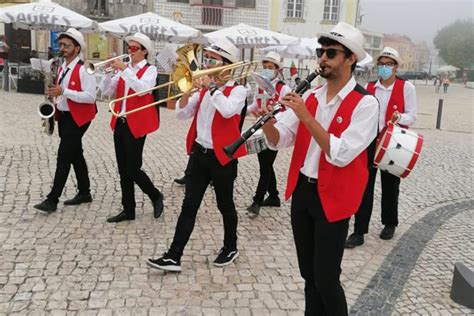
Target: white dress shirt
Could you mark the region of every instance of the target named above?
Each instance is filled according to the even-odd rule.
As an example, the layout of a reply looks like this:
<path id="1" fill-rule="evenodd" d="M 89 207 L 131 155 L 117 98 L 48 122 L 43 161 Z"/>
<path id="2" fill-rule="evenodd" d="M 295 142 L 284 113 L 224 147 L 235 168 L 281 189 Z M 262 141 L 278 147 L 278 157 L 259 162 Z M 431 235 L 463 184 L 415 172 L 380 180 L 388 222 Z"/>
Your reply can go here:
<path id="1" fill-rule="evenodd" d="M 245 104 L 245 100 L 247 95 L 247 89 L 241 85 L 236 86 L 227 98 L 223 93 L 224 87 L 227 86 L 235 86 L 235 81 L 228 81 L 225 86 L 222 87 L 215 91 L 213 95 L 211 96 L 209 91 L 206 92 L 204 96 L 197 115 L 197 135 L 196 142 L 206 148 L 212 149 L 214 148 L 212 140 L 212 124 L 216 109 L 224 118 L 229 118 L 237 114 L 240 114 Z M 188 103 L 184 108 L 179 108 L 180 99 L 176 105 L 176 115 L 178 119 L 183 120 L 194 117 L 199 99 L 200 91 L 197 91 L 189 98 Z M 226 133 L 225 129 L 222 133 Z"/>
<path id="2" fill-rule="evenodd" d="M 250 113 L 257 110 L 258 106 L 257 99 L 257 97 L 260 97 L 257 92 L 254 96 L 254 98 L 252 104 L 248 106 L 247 111 L 249 113 Z M 287 93 L 291 92 L 291 88 L 287 85 L 285 83 L 281 89 L 278 100 L 276 101 L 280 101 Z M 276 90 L 276 86 L 279 81 L 280 83 L 280 79 L 276 78 L 272 81 L 273 88 L 274 87 Z M 266 95 L 268 99 L 267 98 L 267 103 L 270 96 L 268 95 Z"/>
<path id="3" fill-rule="evenodd" d="M 84 67 L 81 67 L 79 71 L 79 75 L 82 91 L 77 91 L 68 89 L 72 73 L 76 65 L 80 59 L 78 55 L 68 66 L 65 61 L 61 66 L 62 70 L 57 74 L 60 79 L 65 72 L 65 76 L 60 85 L 62 87 L 63 91 L 62 95 L 61 95 L 56 98 L 57 106 L 58 110 L 63 111 L 70 111 L 67 101 L 69 99 L 75 102 L 89 104 L 94 103 L 96 98 L 96 81 L 94 77 L 90 75 L 85 71 Z"/>
<path id="4" fill-rule="evenodd" d="M 124 94 L 125 96 L 129 94 L 129 89 L 132 89 L 136 92 L 144 91 L 153 87 L 156 86 L 157 72 L 157 67 L 150 65 L 140 79 L 136 75 L 140 69 L 141 69 L 147 64 L 147 60 L 145 59 L 134 65 L 130 64 L 122 71 L 120 71 L 115 74 L 107 74 L 100 84 L 100 89 L 105 96 L 113 96 L 116 91 L 119 79 L 121 78 L 125 81 Z M 122 114 L 126 112 L 126 99 L 123 101 L 120 113 Z"/>
<path id="5" fill-rule="evenodd" d="M 352 115 L 350 124 L 339 138 L 330 133 L 330 156 L 326 155 L 326 160 L 331 164 L 338 167 L 344 167 L 354 160 L 361 152 L 367 148 L 377 135 L 378 103 L 374 96 L 370 95 L 365 95 L 359 102 Z M 326 102 L 327 84 L 323 85 L 321 88 L 308 91 L 302 96 L 305 101 L 312 92 L 318 100 L 318 104 L 315 118 L 320 124 L 327 131 L 342 101 L 353 90 L 356 85 L 356 80 L 352 77 L 347 83 L 329 103 Z M 280 137 L 278 144 L 274 145 L 269 143 L 270 148 L 276 150 L 291 146 L 295 143 L 295 138 L 300 121 L 293 111 L 284 111 L 275 126 L 279 132 Z M 318 171 L 321 149 L 312 137 L 309 147 L 303 166 L 300 171 L 306 176 L 312 178 L 318 178 Z"/>
<path id="6" fill-rule="evenodd" d="M 404 113 L 400 113 L 401 117 L 399 123 L 402 125 L 411 126 L 415 123 L 416 119 L 416 93 L 414 85 L 410 81 L 405 81 L 404 90 Z M 386 125 L 386 115 L 388 103 L 394 86 L 395 82 L 390 86 L 386 87 L 378 80 L 375 85 L 375 96 L 378 100 L 380 105 L 379 118 L 379 130 L 382 130 Z M 367 83 L 366 86 L 367 89 Z"/>

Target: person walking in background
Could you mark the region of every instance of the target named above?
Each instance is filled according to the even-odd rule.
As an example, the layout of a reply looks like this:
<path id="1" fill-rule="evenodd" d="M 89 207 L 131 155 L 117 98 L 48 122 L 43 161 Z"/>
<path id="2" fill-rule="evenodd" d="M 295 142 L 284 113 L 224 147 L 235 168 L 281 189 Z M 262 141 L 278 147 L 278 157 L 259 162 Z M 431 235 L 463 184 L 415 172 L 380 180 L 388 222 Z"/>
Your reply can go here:
<path id="1" fill-rule="evenodd" d="M 450 85 L 450 81 L 447 75 L 443 80 L 442 82 L 443 88 L 444 93 L 447 93 L 449 85 Z"/>

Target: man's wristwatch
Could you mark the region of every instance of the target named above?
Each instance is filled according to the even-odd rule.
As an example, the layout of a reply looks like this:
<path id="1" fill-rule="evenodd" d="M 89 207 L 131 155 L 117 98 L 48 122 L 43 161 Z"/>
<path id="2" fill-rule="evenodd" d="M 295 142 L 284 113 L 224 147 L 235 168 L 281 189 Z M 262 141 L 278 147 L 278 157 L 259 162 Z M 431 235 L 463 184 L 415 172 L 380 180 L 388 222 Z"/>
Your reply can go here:
<path id="1" fill-rule="evenodd" d="M 212 96 L 218 88 L 216 83 L 215 82 L 211 82 L 208 86 L 208 90 L 210 91 L 210 95 Z"/>

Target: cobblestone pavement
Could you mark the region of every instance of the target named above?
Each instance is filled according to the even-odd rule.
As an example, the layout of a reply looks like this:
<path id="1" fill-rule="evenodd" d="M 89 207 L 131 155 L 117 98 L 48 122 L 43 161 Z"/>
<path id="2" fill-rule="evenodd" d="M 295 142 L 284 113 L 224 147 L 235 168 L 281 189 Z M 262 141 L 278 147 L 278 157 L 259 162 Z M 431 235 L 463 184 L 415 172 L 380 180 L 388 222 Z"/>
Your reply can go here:
<path id="1" fill-rule="evenodd" d="M 151 203 L 137 189 L 137 219 L 131 223 L 107 224 L 104 219 L 120 209 L 120 190 L 106 104 L 99 103 L 99 116 L 92 124 L 84 139 L 85 156 L 90 170 L 93 203 L 76 206 L 58 205 L 58 211 L 48 216 L 39 215 L 32 206 L 42 200 L 51 187 L 58 141 L 57 135 L 48 137 L 39 133 L 40 121 L 35 111 L 43 97 L 1 91 L 0 128 L 0 314 L 55 314 L 86 315 L 135 314 L 164 315 L 301 315 L 304 307 L 303 284 L 299 274 L 289 220 L 289 202 L 284 202 L 281 208 L 265 208 L 259 218 L 250 220 L 245 213 L 258 180 L 258 163 L 255 157 L 245 157 L 239 161 L 239 175 L 236 181 L 235 201 L 239 214 L 239 249 L 241 253 L 235 264 L 222 269 L 210 265 L 222 243 L 222 225 L 212 189 L 206 193 L 193 234 L 183 256 L 183 272 L 179 274 L 163 273 L 148 269 L 143 259 L 163 253 L 171 241 L 185 190 L 173 183 L 172 179 L 181 176 L 187 161 L 184 148 L 185 135 L 190 122 L 183 123 L 176 120 L 170 110 L 162 109 L 162 125 L 159 131 L 147 138 L 144 154 L 144 168 L 165 196 L 165 214 L 158 220 L 153 219 Z M 384 259 L 395 249 L 400 238 L 413 225 L 440 205 L 456 203 L 472 199 L 472 101 L 473 91 L 453 85 L 446 96 L 445 106 L 455 103 L 443 113 L 443 131 L 434 130 L 437 104 L 420 104 L 420 132 L 426 137 L 422 155 L 412 174 L 402 182 L 400 200 L 400 223 L 393 241 L 380 241 L 380 187 L 376 185 L 377 198 L 370 230 L 365 245 L 345 253 L 342 278 L 349 305 L 357 306 L 356 301 L 371 280 L 383 267 Z M 447 296 L 454 261 L 460 253 L 469 258 L 474 258 L 473 246 L 453 246 L 453 240 L 462 239 L 468 242 L 473 218 L 463 213 L 444 224 L 422 253 L 402 291 L 393 303 L 397 309 L 416 311 L 417 302 L 409 301 L 415 290 L 430 296 L 419 299 L 428 307 L 437 307 L 449 313 L 469 313 L 449 300 Z M 280 152 L 275 165 L 279 180 L 279 190 L 283 193 L 291 150 Z M 431 86 L 418 86 L 419 100 L 432 100 L 434 93 Z M 70 177 L 61 200 L 75 196 L 75 179 Z M 444 263 L 429 261 L 434 250 L 443 254 Z M 433 271 L 431 280 L 424 280 L 422 270 Z M 388 278 L 386 286 L 393 286 Z"/>

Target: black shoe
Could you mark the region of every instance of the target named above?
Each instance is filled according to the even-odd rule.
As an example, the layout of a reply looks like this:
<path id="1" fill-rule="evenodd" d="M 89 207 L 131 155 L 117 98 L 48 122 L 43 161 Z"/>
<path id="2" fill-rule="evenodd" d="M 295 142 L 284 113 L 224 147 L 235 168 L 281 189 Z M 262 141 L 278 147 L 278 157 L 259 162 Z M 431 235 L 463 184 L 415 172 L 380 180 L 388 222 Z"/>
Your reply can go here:
<path id="1" fill-rule="evenodd" d="M 248 214 L 248 215 L 250 218 L 254 218 L 258 216 L 260 212 L 260 204 L 255 202 L 254 202 L 247 208 Z"/>
<path id="2" fill-rule="evenodd" d="M 135 216 L 130 216 L 125 213 L 125 211 L 122 211 L 122 212 L 115 216 L 109 217 L 107 220 L 108 223 L 118 223 L 124 221 L 130 220 L 134 220 L 135 218 Z"/>
<path id="3" fill-rule="evenodd" d="M 156 259 L 151 259 L 151 258 L 146 260 L 146 264 L 151 267 L 157 269 L 159 269 L 167 271 L 180 272 L 182 271 L 181 266 L 180 259 L 173 258 L 166 253 L 165 254 L 164 252 L 163 257 Z"/>
<path id="4" fill-rule="evenodd" d="M 379 237 L 384 240 L 389 240 L 393 238 L 395 230 L 395 226 L 385 226 L 380 234 L 380 236 Z"/>
<path id="5" fill-rule="evenodd" d="M 180 185 L 185 185 L 187 180 L 187 178 L 188 177 L 184 176 L 181 178 L 176 178 L 175 177 L 174 182 Z"/>
<path id="6" fill-rule="evenodd" d="M 163 194 L 160 191 L 159 196 L 159 198 L 153 202 L 154 212 L 154 218 L 159 218 L 163 212 L 164 206 L 163 202 L 164 198 Z"/>
<path id="7" fill-rule="evenodd" d="M 225 247 L 222 247 L 217 257 L 214 261 L 213 264 L 220 267 L 225 266 L 230 264 L 238 257 L 239 253 L 237 249 L 231 250 L 230 250 Z"/>
<path id="8" fill-rule="evenodd" d="M 259 205 L 262 207 L 266 206 L 275 207 L 279 207 L 281 206 L 281 202 L 278 196 L 269 196 Z"/>
<path id="9" fill-rule="evenodd" d="M 34 205 L 34 209 L 35 208 L 45 213 L 49 214 L 57 210 L 57 203 L 51 200 L 52 199 L 47 199 L 42 202 L 38 204 Z"/>
<path id="10" fill-rule="evenodd" d="M 84 194 L 78 193 L 74 198 L 64 201 L 64 205 L 79 205 L 79 204 L 92 202 L 92 197 L 90 193 Z"/>
<path id="11" fill-rule="evenodd" d="M 359 234 L 353 233 L 347 239 L 345 243 L 345 248 L 350 249 L 352 249 L 356 247 L 364 244 L 364 236 Z"/>

